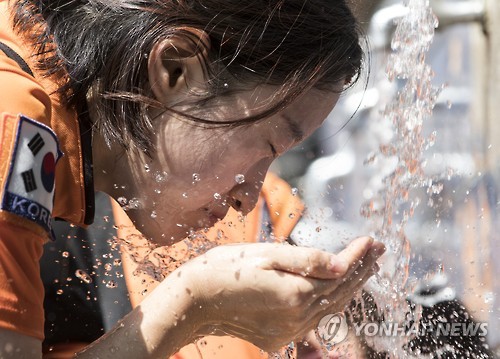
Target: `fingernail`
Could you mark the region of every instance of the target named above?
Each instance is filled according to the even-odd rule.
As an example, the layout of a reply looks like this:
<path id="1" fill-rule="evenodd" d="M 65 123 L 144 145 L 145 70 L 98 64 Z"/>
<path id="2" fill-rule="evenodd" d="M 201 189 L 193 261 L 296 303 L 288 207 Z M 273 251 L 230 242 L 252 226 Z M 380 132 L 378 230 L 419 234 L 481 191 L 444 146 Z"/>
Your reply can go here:
<path id="1" fill-rule="evenodd" d="M 381 248 L 376 250 L 376 253 L 380 255 L 384 254 L 386 251 L 386 247 L 384 244 Z"/>

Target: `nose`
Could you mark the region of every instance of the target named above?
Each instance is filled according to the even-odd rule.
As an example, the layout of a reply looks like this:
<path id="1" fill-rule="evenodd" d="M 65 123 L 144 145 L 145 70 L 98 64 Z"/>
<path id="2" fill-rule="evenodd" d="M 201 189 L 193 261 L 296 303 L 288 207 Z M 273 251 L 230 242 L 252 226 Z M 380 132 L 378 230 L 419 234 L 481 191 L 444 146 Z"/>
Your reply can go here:
<path id="1" fill-rule="evenodd" d="M 272 161 L 262 161 L 262 162 L 253 167 L 245 176 L 245 182 L 234 187 L 228 192 L 228 202 L 235 210 L 240 212 L 244 215 L 248 214 L 256 205 L 261 191 L 265 176 Z"/>

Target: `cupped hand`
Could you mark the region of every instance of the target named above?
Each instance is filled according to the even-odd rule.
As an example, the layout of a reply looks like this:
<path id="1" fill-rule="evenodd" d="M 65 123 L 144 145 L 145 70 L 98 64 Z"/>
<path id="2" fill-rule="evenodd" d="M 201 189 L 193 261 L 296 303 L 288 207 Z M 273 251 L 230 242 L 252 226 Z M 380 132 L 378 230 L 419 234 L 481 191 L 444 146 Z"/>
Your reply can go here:
<path id="1" fill-rule="evenodd" d="M 200 326 L 199 335 L 218 334 L 228 334 L 247 340 L 267 351 L 273 351 L 291 341 L 302 337 L 311 329 L 315 327 L 324 315 L 342 311 L 346 305 L 367 280 L 378 268 L 375 261 L 384 251 L 383 245 L 367 237 L 355 239 L 345 250 L 336 255 L 311 248 L 297 247 L 289 245 L 263 243 L 219 246 L 183 266 L 183 276 L 188 275 L 192 296 L 200 310 L 199 314 Z"/>

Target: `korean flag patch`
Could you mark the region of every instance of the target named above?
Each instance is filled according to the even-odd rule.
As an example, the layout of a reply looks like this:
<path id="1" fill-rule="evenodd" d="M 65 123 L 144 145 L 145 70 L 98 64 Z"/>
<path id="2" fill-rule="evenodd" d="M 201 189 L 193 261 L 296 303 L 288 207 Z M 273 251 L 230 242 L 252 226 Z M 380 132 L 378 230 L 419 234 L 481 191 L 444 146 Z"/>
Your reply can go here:
<path id="1" fill-rule="evenodd" d="M 1 193 L 0 209 L 23 217 L 36 223 L 50 233 L 51 229 L 51 214 L 53 206 L 55 175 L 55 167 L 58 160 L 61 156 L 58 139 L 51 128 L 21 115 L 17 118 L 11 118 L 7 121 L 11 124 L 18 123 L 12 134 L 13 144 L 7 171 L 7 175 Z M 7 143 L 0 143 L 1 147 Z"/>

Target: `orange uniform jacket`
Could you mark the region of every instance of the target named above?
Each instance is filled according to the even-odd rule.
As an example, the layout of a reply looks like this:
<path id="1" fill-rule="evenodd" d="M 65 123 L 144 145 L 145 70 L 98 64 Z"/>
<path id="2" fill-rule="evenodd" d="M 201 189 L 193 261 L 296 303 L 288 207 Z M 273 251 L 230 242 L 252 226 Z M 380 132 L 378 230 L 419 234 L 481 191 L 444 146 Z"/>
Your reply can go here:
<path id="1" fill-rule="evenodd" d="M 93 215 L 91 206 L 93 199 L 91 174 L 84 175 L 91 159 L 90 148 L 83 145 L 89 143 L 80 133 L 80 126 L 76 113 L 63 107 L 56 96 L 50 96 L 58 86 L 35 71 L 29 47 L 11 28 L 11 14 L 7 0 L 0 0 L 0 40 L 20 55 L 34 72 L 34 77 L 24 72 L 16 62 L 0 51 L 0 327 L 10 329 L 39 339 L 43 339 L 43 286 L 40 278 L 38 261 L 42 253 L 43 244 L 50 236 L 50 217 L 58 217 L 79 225 L 85 225 Z"/>

